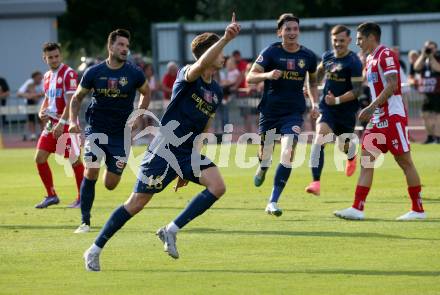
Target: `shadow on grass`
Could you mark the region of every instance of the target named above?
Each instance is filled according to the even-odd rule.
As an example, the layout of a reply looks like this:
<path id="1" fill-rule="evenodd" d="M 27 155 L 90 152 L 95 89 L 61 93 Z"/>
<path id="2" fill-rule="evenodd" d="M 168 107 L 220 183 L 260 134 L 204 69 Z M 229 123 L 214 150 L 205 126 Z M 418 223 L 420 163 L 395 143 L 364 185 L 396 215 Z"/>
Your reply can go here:
<path id="1" fill-rule="evenodd" d="M 438 239 L 415 238 L 402 236 L 377 233 L 365 232 L 349 232 L 327 231 L 288 231 L 282 230 L 276 231 L 272 230 L 266 231 L 244 230 L 225 230 L 205 228 L 198 228 L 196 229 L 189 229 L 184 232 L 188 233 L 203 234 L 244 235 L 259 236 L 257 235 L 266 236 L 281 236 L 304 237 L 318 237 L 343 238 L 369 238 L 390 239 L 413 240 L 428 240 L 426 241 L 439 240 Z"/>
<path id="2" fill-rule="evenodd" d="M 426 277 L 435 277 L 440 276 L 440 271 L 431 271 L 389 270 L 381 270 L 337 269 L 328 269 L 322 270 L 318 269 L 310 270 L 245 270 L 221 269 L 217 270 L 213 269 L 145 269 L 140 272 L 156 273 L 220 273 L 243 274 L 303 274 L 326 275 L 342 275 L 365 276 L 403 276 Z M 128 272 L 134 270 L 108 270 L 111 272 Z"/>
<path id="3" fill-rule="evenodd" d="M 48 225 L 28 224 L 22 225 L 24 224 L 11 225 L 13 224 L 0 224 L 0 229 L 21 230 L 46 230 L 44 229 L 52 230 L 56 229 L 67 230 L 72 230 L 72 231 L 77 228 L 77 225 L 52 225 L 48 224 Z"/>

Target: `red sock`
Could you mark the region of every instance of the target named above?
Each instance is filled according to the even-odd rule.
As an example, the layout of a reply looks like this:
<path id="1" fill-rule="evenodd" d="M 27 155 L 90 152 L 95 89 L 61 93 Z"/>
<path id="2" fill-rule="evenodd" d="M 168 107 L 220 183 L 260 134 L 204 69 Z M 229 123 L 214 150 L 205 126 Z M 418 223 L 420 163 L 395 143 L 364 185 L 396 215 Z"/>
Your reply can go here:
<path id="1" fill-rule="evenodd" d="M 354 208 L 363 211 L 364 207 L 364 204 L 370 189 L 369 187 L 368 187 L 357 185 L 355 193 L 355 197 L 354 202 L 352 206 Z"/>
<path id="2" fill-rule="evenodd" d="M 412 203 L 412 210 L 418 212 L 424 212 L 423 205 L 422 207 L 421 191 L 421 187 L 420 185 L 418 186 L 408 187 L 408 192 L 410 196 Z"/>
<path id="3" fill-rule="evenodd" d="M 79 163 L 78 165 L 72 166 L 75 176 L 77 187 L 78 192 L 77 199 L 78 201 L 80 198 L 80 187 L 83 179 L 84 169 L 84 165 L 81 163 Z"/>
<path id="4" fill-rule="evenodd" d="M 56 192 L 55 192 L 53 184 L 53 180 L 51 170 L 47 162 L 41 164 L 37 163 L 37 168 L 41 179 L 45 187 L 47 192 L 47 196 L 56 196 Z"/>

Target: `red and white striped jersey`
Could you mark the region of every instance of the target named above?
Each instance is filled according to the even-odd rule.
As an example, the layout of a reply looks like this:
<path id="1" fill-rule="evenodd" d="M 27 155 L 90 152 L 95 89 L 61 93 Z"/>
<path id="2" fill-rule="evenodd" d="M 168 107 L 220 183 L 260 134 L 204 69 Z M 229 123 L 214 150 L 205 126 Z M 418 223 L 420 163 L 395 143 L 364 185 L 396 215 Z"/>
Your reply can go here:
<path id="1" fill-rule="evenodd" d="M 77 88 L 77 80 L 78 76 L 76 72 L 66 64 L 61 64 L 58 69 L 54 71 L 52 70 L 47 71 L 44 76 L 44 91 L 46 96 L 48 100 L 48 108 L 47 112 L 50 117 L 54 119 L 63 113 L 65 107 L 67 102 L 66 97 L 67 94 L 71 94 L 75 92 Z"/>
<path id="2" fill-rule="evenodd" d="M 397 56 L 393 51 L 383 45 L 379 45 L 372 53 L 368 55 L 366 62 L 366 72 L 368 84 L 371 93 L 372 101 L 376 100 L 387 84 L 385 76 L 392 73 L 396 73 L 398 78 L 398 87 L 385 103 L 378 107 L 374 113 L 372 119 L 372 123 L 377 123 L 387 118 L 392 115 L 399 115 L 406 118 L 406 113 L 403 102 L 401 90 L 400 63 Z"/>

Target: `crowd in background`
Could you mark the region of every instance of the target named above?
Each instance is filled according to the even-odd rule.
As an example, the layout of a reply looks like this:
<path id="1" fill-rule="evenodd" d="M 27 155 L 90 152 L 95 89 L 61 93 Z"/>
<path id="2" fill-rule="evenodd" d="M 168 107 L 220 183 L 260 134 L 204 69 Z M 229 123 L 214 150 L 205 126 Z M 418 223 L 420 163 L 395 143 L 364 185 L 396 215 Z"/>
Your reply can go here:
<path id="1" fill-rule="evenodd" d="M 415 91 L 424 94 L 424 101 L 421 109 L 427 135 L 425 143 L 440 143 L 440 55 L 437 51 L 438 47 L 434 41 L 426 41 L 421 50 L 412 50 L 408 52 L 407 62 L 400 55 L 401 71 L 401 78 L 403 85 L 402 91 L 407 100 L 411 99 L 410 92 Z M 234 50 L 231 55 L 226 57 L 224 67 L 216 78 L 223 89 L 224 99 L 217 114 L 214 128 L 216 133 L 222 133 L 224 126 L 230 122 L 230 106 L 232 102 L 252 98 L 260 98 L 264 86 L 264 82 L 257 85 L 248 85 L 245 78 L 252 65 L 249 61 L 242 58 L 240 51 Z M 170 101 L 173 84 L 178 73 L 179 65 L 173 61 L 168 62 L 165 74 L 159 78 L 154 71 L 153 65 L 145 60 L 141 55 L 133 54 L 130 60 L 143 69 L 150 86 L 152 99 L 156 101 L 162 101 L 162 110 L 166 109 Z M 39 105 L 44 97 L 42 81 L 44 76 L 41 72 L 35 71 L 24 82 L 15 95 L 10 90 L 5 76 L 0 77 L 0 104 L 5 107 L 8 97 L 13 98 L 24 99 L 27 105 Z M 258 118 L 257 104 L 241 103 L 239 108 L 244 131 L 255 132 Z M 39 120 L 36 114 L 29 114 L 27 118 L 26 129 L 22 140 L 35 140 L 42 127 L 39 124 Z M 101 61 L 101 58 L 86 59 L 78 69 L 80 75 L 88 67 Z M 359 99 L 361 108 L 369 104 L 370 96 L 367 84 L 365 83 L 364 92 Z M 3 114 L 0 122 L 3 126 L 8 123 Z M 359 52 L 359 56 L 365 64 L 365 57 Z M 393 47 L 394 52 L 399 53 L 399 48 Z M 310 124 L 313 130 L 314 122 L 310 119 Z"/>

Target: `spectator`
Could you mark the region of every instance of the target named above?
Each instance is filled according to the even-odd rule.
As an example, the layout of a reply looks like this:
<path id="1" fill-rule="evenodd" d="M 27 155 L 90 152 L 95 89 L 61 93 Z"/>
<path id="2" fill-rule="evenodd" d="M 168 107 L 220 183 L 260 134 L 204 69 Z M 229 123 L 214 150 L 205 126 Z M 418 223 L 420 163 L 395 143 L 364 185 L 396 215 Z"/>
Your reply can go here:
<path id="1" fill-rule="evenodd" d="M 9 86 L 6 80 L 2 77 L 0 77 L 0 106 L 2 107 L 6 105 L 7 99 L 10 93 L 9 88 Z M 6 124 L 6 117 L 7 116 L 3 115 L 1 117 L 1 124 Z"/>
<path id="2" fill-rule="evenodd" d="M 412 88 L 417 86 L 417 81 L 416 72 L 414 69 L 414 65 L 420 55 L 418 51 L 414 50 L 410 50 L 408 53 L 409 72 L 408 75 L 408 82 Z"/>
<path id="3" fill-rule="evenodd" d="M 240 114 L 244 121 L 244 132 L 256 132 L 256 126 L 258 126 L 258 109 L 257 107 L 262 95 L 264 88 L 264 80 L 256 84 L 248 84 L 245 78 L 244 88 L 240 87 L 238 92 L 240 99 L 245 100 L 247 99 L 247 102 L 242 102 L 240 109 Z M 248 63 L 245 72 L 245 76 L 249 73 L 252 67 L 252 63 Z"/>
<path id="4" fill-rule="evenodd" d="M 178 70 L 178 67 L 176 63 L 172 61 L 170 61 L 167 65 L 167 71 L 163 77 L 161 86 L 163 93 L 163 108 L 165 111 L 170 102 L 171 98 L 172 91 L 173 85 L 176 79 Z"/>
<path id="5" fill-rule="evenodd" d="M 232 54 L 232 55 L 235 60 L 237 65 L 237 69 L 239 70 L 242 75 L 241 82 L 239 85 L 239 88 L 245 88 L 246 86 L 245 77 L 246 71 L 248 64 L 248 62 L 241 57 L 241 52 L 238 50 L 234 50 Z"/>
<path id="6" fill-rule="evenodd" d="M 216 116 L 216 126 L 217 132 L 222 133 L 225 125 L 229 123 L 229 105 L 230 101 L 236 97 L 239 86 L 243 80 L 243 76 L 238 69 L 234 57 L 227 57 L 225 64 L 225 68 L 220 74 L 220 84 L 222 87 L 224 96 L 221 104 L 218 109 L 218 116 Z M 221 125 L 219 124 L 221 120 Z"/>
<path id="7" fill-rule="evenodd" d="M 44 98 L 44 93 L 42 79 L 43 81 L 43 75 L 40 71 L 36 71 L 32 73 L 32 74 L 30 79 L 26 80 L 24 84 L 20 87 L 17 93 L 17 97 L 25 98 L 28 106 L 34 105 L 39 105 L 41 99 Z M 36 122 L 39 121 L 38 117 L 36 113 L 28 114 L 27 124 L 28 132 L 30 132 L 30 139 L 33 141 L 37 139 L 36 130 Z M 25 141 L 27 140 L 27 136 L 26 132 L 23 136 L 23 140 Z"/>
<path id="8" fill-rule="evenodd" d="M 421 81 L 419 85 L 419 91 L 425 93 L 426 97 L 422 107 L 423 117 L 427 134 L 427 138 L 424 144 L 433 143 L 440 143 L 440 56 L 437 52 L 437 43 L 433 41 L 426 41 L 424 47 L 421 51 L 421 54 L 414 64 L 415 71 L 421 73 Z"/>
<path id="9" fill-rule="evenodd" d="M 150 89 L 151 93 L 151 97 L 152 99 L 156 99 L 160 98 L 160 91 L 161 87 L 160 85 L 160 81 L 155 78 L 153 66 L 151 63 L 147 63 L 144 67 L 144 73 L 149 84 Z"/>

